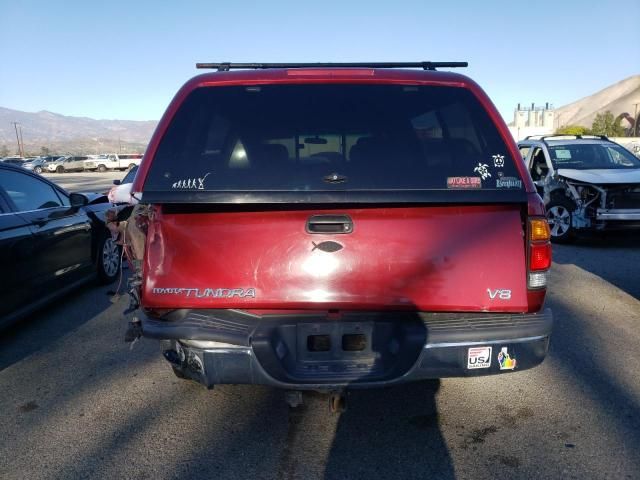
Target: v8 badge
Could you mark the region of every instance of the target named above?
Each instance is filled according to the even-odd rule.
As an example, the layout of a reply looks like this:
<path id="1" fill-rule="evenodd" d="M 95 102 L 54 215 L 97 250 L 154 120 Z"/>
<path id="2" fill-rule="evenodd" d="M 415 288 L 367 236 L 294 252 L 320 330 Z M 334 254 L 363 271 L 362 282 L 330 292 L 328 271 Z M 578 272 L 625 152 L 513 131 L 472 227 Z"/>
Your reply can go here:
<path id="1" fill-rule="evenodd" d="M 488 294 L 490 298 L 490 299 L 509 300 L 511 299 L 511 290 L 509 289 L 497 289 L 493 290 L 491 289 L 487 289 Z"/>

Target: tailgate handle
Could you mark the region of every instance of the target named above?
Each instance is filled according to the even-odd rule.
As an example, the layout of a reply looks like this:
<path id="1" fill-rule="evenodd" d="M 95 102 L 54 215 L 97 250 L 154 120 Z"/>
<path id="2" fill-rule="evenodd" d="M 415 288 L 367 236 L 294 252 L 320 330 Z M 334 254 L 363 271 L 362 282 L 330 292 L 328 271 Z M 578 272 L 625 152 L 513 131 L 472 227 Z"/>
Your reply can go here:
<path id="1" fill-rule="evenodd" d="M 353 222 L 350 216 L 346 215 L 315 215 L 308 218 L 306 225 L 306 229 L 307 233 L 318 234 L 328 233 L 339 234 L 347 234 L 353 232 Z"/>

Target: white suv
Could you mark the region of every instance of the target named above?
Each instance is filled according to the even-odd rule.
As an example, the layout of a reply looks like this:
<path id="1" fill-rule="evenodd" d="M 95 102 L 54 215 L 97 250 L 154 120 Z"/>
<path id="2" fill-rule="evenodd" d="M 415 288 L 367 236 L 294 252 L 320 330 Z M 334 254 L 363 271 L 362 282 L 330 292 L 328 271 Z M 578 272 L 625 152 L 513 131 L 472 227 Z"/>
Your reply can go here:
<path id="1" fill-rule="evenodd" d="M 50 172 L 63 173 L 69 171 L 84 171 L 84 162 L 89 157 L 85 156 L 69 156 L 67 157 L 63 157 L 54 162 L 48 164 L 47 169 Z"/>

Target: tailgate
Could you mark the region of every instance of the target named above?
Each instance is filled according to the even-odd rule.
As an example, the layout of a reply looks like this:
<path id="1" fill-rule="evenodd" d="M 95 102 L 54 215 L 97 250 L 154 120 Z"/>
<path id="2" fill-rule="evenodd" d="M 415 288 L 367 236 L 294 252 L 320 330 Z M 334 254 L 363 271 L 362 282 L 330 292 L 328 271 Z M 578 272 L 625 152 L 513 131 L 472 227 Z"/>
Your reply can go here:
<path id="1" fill-rule="evenodd" d="M 199 213 L 193 212 L 167 213 L 158 208 L 149 225 L 142 304 L 149 308 L 186 308 L 394 310 L 526 312 L 527 303 L 525 245 L 520 204 L 503 205 L 466 205 L 325 210 L 306 210 Z M 309 231 L 308 220 L 323 215 L 350 219 L 349 233 L 315 233 Z"/>

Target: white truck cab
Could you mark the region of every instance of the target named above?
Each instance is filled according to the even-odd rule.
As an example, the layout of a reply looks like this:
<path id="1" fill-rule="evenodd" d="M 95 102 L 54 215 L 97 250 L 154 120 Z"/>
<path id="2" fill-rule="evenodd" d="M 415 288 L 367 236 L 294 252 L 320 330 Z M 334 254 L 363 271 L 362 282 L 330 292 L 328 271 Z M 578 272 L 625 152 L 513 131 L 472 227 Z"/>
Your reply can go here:
<path id="1" fill-rule="evenodd" d="M 129 170 L 140 164 L 142 158 L 142 154 L 109 154 L 100 158 L 88 160 L 84 164 L 84 169 L 87 170 L 98 171 L 103 172 L 109 170 Z"/>

